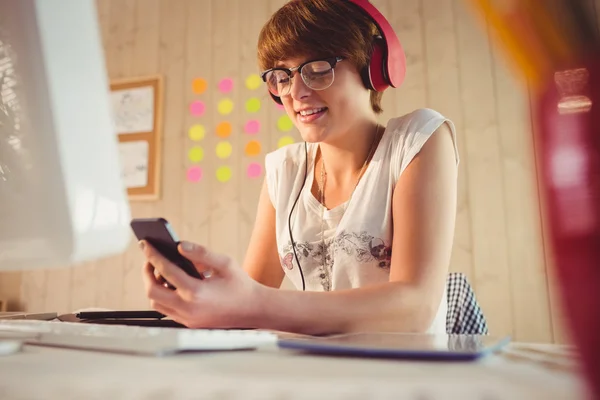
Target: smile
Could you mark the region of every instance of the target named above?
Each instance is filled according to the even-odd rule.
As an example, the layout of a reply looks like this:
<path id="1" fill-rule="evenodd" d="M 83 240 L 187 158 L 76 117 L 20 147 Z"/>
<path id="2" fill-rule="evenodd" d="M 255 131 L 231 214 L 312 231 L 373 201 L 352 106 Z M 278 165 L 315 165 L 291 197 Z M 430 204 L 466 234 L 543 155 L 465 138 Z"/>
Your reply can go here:
<path id="1" fill-rule="evenodd" d="M 318 113 L 326 110 L 325 106 L 321 108 L 317 108 L 308 110 L 303 110 L 299 112 L 300 115 L 305 116 L 306 116 Z"/>
<path id="2" fill-rule="evenodd" d="M 326 113 L 328 109 L 327 107 L 319 107 L 321 108 L 317 108 L 302 110 L 297 113 L 298 119 L 303 123 L 310 123 L 317 120 L 318 119 Z"/>

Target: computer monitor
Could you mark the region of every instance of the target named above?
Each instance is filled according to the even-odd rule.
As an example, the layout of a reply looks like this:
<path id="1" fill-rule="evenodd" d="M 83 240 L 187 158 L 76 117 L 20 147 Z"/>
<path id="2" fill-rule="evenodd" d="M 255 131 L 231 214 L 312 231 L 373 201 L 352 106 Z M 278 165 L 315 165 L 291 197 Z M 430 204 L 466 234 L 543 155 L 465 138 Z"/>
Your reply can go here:
<path id="1" fill-rule="evenodd" d="M 108 82 L 99 27 L 94 0 L 0 0 L 0 271 L 60 267 L 123 252 L 132 236 L 129 228 L 130 212 L 125 188 L 121 180 L 117 137 L 114 129 Z"/>

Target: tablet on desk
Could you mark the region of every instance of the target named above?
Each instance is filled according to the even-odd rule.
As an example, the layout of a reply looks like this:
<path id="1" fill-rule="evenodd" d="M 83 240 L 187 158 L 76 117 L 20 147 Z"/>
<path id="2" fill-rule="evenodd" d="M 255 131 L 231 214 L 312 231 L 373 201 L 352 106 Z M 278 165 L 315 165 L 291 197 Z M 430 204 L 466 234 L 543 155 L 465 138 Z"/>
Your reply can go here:
<path id="1" fill-rule="evenodd" d="M 298 350 L 306 352 L 321 354 L 372 357 L 450 360 L 474 360 L 499 350 L 510 342 L 510 337 L 495 338 L 487 335 L 445 335 L 398 333 L 354 333 L 320 337 L 310 337 L 282 338 L 277 341 L 280 348 Z"/>

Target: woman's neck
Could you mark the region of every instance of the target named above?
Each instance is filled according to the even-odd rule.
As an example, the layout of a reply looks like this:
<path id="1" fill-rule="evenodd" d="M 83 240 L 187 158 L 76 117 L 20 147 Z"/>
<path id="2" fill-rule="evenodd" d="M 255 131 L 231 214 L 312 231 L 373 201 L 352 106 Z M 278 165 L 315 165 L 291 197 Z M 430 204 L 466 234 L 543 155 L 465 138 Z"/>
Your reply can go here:
<path id="1" fill-rule="evenodd" d="M 325 171 L 327 175 L 327 181 L 335 185 L 343 185 L 356 178 L 356 176 L 365 164 L 369 155 L 377 144 L 383 130 L 375 121 L 368 120 L 358 126 L 353 127 L 353 130 L 342 136 L 342 139 L 334 143 L 323 142 L 319 143 L 320 154 L 317 155 L 315 168 L 315 172 L 320 172 L 321 165 L 324 165 Z"/>

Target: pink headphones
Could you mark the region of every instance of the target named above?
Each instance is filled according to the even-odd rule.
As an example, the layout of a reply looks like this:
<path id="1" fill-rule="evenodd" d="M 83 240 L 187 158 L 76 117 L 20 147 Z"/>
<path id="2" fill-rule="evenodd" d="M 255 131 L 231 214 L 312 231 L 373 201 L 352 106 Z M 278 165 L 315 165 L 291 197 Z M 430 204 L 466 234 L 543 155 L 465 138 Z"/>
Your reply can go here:
<path id="1" fill-rule="evenodd" d="M 406 57 L 402 46 L 398 38 L 390 24 L 384 16 L 367 0 L 347 0 L 359 8 L 368 15 L 378 28 L 382 36 L 376 36 L 374 39 L 374 48 L 367 65 L 361 72 L 361 76 L 363 83 L 367 89 L 382 92 L 390 86 L 396 88 L 400 86 L 404 80 L 406 72 Z M 271 93 L 269 93 L 275 102 L 282 104 L 280 97 L 275 96 Z"/>
<path id="2" fill-rule="evenodd" d="M 398 38 L 390 24 L 384 16 L 367 0 L 347 0 L 357 6 L 369 16 L 377 26 L 383 36 L 375 38 L 374 48 L 367 66 L 361 73 L 363 82 L 367 88 L 375 91 L 382 92 L 390 86 L 397 88 L 403 83 L 406 72 L 406 59 L 404 51 Z"/>

